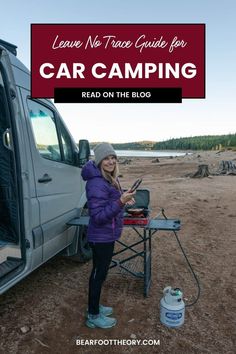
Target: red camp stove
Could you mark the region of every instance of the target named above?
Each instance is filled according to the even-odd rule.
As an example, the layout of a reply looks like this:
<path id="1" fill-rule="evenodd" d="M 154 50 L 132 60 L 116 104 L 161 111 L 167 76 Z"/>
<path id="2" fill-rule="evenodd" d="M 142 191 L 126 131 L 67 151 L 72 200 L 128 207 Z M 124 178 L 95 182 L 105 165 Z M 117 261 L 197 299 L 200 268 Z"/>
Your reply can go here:
<path id="1" fill-rule="evenodd" d="M 145 189 L 138 189 L 135 195 L 135 204 L 131 206 L 127 206 L 125 210 L 124 217 L 124 225 L 137 225 L 144 226 L 148 224 L 150 219 L 149 217 L 150 211 L 149 207 L 150 199 L 150 194 L 149 190 Z"/>

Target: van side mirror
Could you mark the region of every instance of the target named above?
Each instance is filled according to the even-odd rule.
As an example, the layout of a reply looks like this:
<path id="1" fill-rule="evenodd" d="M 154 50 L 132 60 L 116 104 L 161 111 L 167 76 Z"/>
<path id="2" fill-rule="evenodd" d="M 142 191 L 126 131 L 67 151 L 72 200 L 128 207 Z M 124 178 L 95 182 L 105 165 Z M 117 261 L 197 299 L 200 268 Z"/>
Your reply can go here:
<path id="1" fill-rule="evenodd" d="M 89 160 L 90 152 L 90 148 L 88 140 L 82 139 L 80 140 L 79 141 L 79 147 L 78 162 L 78 166 L 81 167 Z"/>

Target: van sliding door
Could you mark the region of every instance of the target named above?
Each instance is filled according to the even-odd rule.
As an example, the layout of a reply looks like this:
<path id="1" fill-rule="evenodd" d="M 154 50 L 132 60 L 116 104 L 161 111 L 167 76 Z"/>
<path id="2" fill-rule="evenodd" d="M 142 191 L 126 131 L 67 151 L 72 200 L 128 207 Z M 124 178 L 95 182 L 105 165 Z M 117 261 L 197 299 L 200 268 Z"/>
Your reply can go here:
<path id="1" fill-rule="evenodd" d="M 0 241 L 11 242 L 17 244 L 19 243 L 19 232 L 18 228 L 19 222 L 18 218 L 17 193 L 16 171 L 13 144 L 12 146 L 10 117 L 7 99 L 2 75 L 0 71 Z"/>
<path id="2" fill-rule="evenodd" d="M 7 76 L 7 69 L 10 67 L 5 64 L 0 51 L 0 293 L 2 293 L 10 280 L 11 280 L 24 269 L 24 258 L 25 252 L 23 236 L 20 231 L 23 224 L 20 219 L 20 212 L 19 181 L 17 172 L 19 172 L 18 163 L 16 156 L 17 142 L 15 123 L 14 118 L 15 118 L 13 106 L 16 98 L 8 87 L 9 83 Z"/>

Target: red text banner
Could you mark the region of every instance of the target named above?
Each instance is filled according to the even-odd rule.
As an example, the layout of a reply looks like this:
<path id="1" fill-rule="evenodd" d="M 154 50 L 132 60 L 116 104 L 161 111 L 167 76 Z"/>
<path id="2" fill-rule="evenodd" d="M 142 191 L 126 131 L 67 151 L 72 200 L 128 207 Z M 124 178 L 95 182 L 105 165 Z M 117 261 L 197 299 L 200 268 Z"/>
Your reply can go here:
<path id="1" fill-rule="evenodd" d="M 31 92 L 32 98 L 54 98 L 56 89 L 61 89 L 63 93 L 67 88 L 97 89 L 102 88 L 117 90 L 126 88 L 130 90 L 135 89 L 150 89 L 150 93 L 155 89 L 181 89 L 182 98 L 205 98 L 205 24 L 200 24 L 31 24 L 31 67 L 32 73 Z"/>

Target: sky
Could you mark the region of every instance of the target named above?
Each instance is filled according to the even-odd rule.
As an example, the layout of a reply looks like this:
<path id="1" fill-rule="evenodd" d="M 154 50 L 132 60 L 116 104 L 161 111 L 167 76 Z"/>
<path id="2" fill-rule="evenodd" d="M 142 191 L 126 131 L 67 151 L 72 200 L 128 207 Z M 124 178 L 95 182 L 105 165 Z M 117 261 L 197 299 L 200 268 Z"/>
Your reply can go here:
<path id="1" fill-rule="evenodd" d="M 206 99 L 185 99 L 182 104 L 57 104 L 56 106 L 76 141 L 80 139 L 87 139 L 91 141 L 128 142 L 148 140 L 155 141 L 161 141 L 172 138 L 201 135 L 211 135 L 236 133 L 236 72 L 235 68 L 236 58 L 236 23 L 235 19 L 236 7 L 236 0 L 164 0 L 88 0 L 84 1 L 78 0 L 59 1 L 55 0 L 42 0 L 38 2 L 30 0 L 1 0 L 1 11 L 0 38 L 18 46 L 18 58 L 30 69 L 30 23 L 206 23 Z"/>

